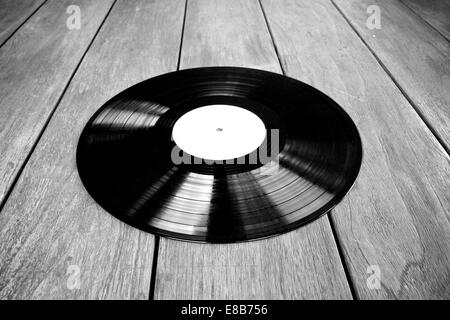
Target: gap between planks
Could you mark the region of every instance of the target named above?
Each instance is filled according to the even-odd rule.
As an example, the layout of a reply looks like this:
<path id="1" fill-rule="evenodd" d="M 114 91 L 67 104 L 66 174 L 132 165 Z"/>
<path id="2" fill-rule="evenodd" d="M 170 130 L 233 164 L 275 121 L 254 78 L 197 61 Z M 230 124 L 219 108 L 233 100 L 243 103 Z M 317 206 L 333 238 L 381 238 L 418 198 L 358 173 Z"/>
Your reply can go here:
<path id="1" fill-rule="evenodd" d="M 11 34 L 6 37 L 4 41 L 0 44 L 0 48 L 7 43 L 9 39 L 11 39 L 22 26 L 26 23 L 27 23 L 30 18 L 45 4 L 46 4 L 47 0 L 44 0 L 41 4 L 36 7 L 29 15 L 29 16 L 24 19 L 24 21 L 19 24 L 11 33 Z"/>
<path id="2" fill-rule="evenodd" d="M 445 39 L 450 42 L 450 39 L 445 35 L 437 28 L 433 25 L 426 19 L 415 10 L 408 4 L 403 0 L 398 0 L 407 8 L 416 16 L 432 29 L 436 31 L 438 33 Z"/>
<path id="3" fill-rule="evenodd" d="M 156 235 L 155 236 L 155 244 L 153 256 L 152 269 L 149 293 L 149 300 L 154 300 L 155 286 L 156 286 L 157 266 L 159 249 L 160 241 L 160 236 Z M 185 5 L 184 10 L 182 27 L 180 41 L 180 42 L 177 65 L 177 71 L 179 70 L 180 66 L 181 57 L 185 26 L 187 10 L 188 2 L 188 0 L 185 0 Z"/>

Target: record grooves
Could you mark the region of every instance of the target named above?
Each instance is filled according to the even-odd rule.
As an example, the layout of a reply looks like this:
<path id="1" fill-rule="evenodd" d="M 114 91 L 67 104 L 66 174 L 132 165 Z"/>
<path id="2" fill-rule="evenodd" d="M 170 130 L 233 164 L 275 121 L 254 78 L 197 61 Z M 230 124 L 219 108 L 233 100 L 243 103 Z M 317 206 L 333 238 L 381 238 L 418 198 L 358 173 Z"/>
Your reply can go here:
<path id="1" fill-rule="evenodd" d="M 80 177 L 89 194 L 105 209 L 119 219 L 141 230 L 176 239 L 205 242 L 238 242 L 268 237 L 292 230 L 316 218 L 332 209 L 350 189 L 357 177 L 362 159 L 361 140 L 355 125 L 347 114 L 330 98 L 312 87 L 293 79 L 276 74 L 252 69 L 228 67 L 211 67 L 186 70 L 165 74 L 142 82 L 124 91 L 111 99 L 94 114 L 82 132 L 77 149 L 77 164 Z M 253 153 L 245 155 L 245 163 L 213 163 L 206 161 L 176 163 L 173 158 L 175 143 L 172 138 L 172 131 L 178 120 L 192 110 L 209 105 L 229 105 L 249 110 L 260 118 L 265 126 L 270 158 L 269 168 L 258 159 L 257 163 L 248 163 Z M 271 135 L 274 130 L 278 132 L 276 141 Z M 280 152 L 273 152 L 275 144 Z M 262 151 L 263 144 L 256 151 Z"/>

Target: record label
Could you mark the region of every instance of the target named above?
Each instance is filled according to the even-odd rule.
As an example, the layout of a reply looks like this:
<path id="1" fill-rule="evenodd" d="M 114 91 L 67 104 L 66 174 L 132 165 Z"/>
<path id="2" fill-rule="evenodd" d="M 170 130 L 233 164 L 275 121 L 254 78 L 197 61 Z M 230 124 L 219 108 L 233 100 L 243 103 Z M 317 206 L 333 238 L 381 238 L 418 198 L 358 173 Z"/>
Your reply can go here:
<path id="1" fill-rule="evenodd" d="M 173 140 L 180 149 L 195 157 L 210 160 L 228 160 L 242 157 L 256 150 L 264 141 L 266 137 L 266 129 L 261 119 L 255 114 L 243 108 L 227 105 L 210 105 L 191 110 L 183 115 L 175 122 L 173 130 Z"/>

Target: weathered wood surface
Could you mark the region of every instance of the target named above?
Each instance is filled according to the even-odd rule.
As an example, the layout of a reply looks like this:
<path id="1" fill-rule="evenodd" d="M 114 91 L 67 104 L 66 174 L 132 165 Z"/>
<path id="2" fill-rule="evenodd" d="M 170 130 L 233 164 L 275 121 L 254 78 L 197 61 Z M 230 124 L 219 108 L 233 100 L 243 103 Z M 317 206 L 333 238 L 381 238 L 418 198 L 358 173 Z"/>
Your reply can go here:
<path id="1" fill-rule="evenodd" d="M 410 10 L 397 0 L 333 0 L 360 35 L 386 67 L 392 76 L 412 102 L 416 108 L 448 151 L 450 151 L 450 43 L 437 32 L 426 24 Z M 365 23 L 369 15 L 366 11 L 370 5 L 376 5 L 380 7 L 381 21 L 381 29 L 370 30 Z"/>
<path id="2" fill-rule="evenodd" d="M 75 151 L 79 135 L 84 125 L 95 110 L 110 98 L 127 87 L 150 77 L 176 69 L 181 35 L 184 7 L 184 1 L 174 0 L 150 2 L 144 0 L 122 1 L 116 3 L 73 79 L 68 89 L 0 215 L 0 298 L 119 298 L 148 299 L 154 243 L 154 237 L 118 221 L 99 207 L 84 189 L 78 176 L 75 161 Z M 89 6 L 95 6 L 97 15 L 101 13 L 100 1 L 85 1 L 81 12 L 87 18 Z M 79 31 L 87 33 L 90 27 L 86 25 Z M 23 32 L 33 30 L 27 24 Z M 51 88 L 58 83 L 52 82 L 47 85 Z M 32 127 L 31 119 L 24 127 Z M 47 56 L 48 61 L 54 63 L 52 56 Z M 78 267 L 80 280 L 77 288 Z M 54 40 L 47 34 L 48 39 L 41 42 Z M 49 15 L 48 21 L 53 21 L 54 17 Z M 29 76 L 36 81 L 41 78 Z M 64 18 L 58 18 L 64 24 Z"/>
<path id="3" fill-rule="evenodd" d="M 0 50 L 0 167 L 0 205 L 1 205 L 16 176 L 41 132 L 49 116 L 56 105 L 80 60 L 90 43 L 112 4 L 112 0 L 92 1 L 68 1 L 50 0 L 26 23 Z M 65 11 L 68 6 L 75 3 L 80 6 L 82 22 L 82 30 L 69 30 L 66 26 L 66 21 L 69 16 Z"/>
<path id="4" fill-rule="evenodd" d="M 445 146 L 448 142 L 448 80 L 448 43 L 406 7 L 392 1 L 261 0 L 285 73 L 314 86 L 331 96 L 353 117 L 362 135 L 365 153 L 360 177 L 349 195 L 331 214 L 357 298 L 450 298 L 450 158 L 402 93 L 407 96 Z M 75 162 L 75 151 L 79 134 L 92 113 L 112 96 L 129 86 L 150 77 L 176 69 L 181 39 L 185 1 L 118 0 L 71 82 L 47 128 L 0 214 L 0 298 L 126 298 L 149 299 L 154 242 L 154 237 L 121 223 L 100 208 L 87 194 L 78 177 Z M 301 229 L 278 237 L 249 243 L 226 245 L 204 245 L 160 239 L 155 290 L 155 299 L 214 298 L 234 299 L 352 298 L 327 216 Z M 48 1 L 0 48 L 0 203 L 5 196 L 64 91 L 84 53 L 114 1 Z M 189 0 L 180 68 L 220 65 L 244 66 L 282 72 L 258 1 Z M 412 0 L 401 0 L 448 39 L 447 2 Z M 22 11 L 24 2 L 11 0 L 8 4 L 9 16 L 0 11 L 0 39 L 7 39 L 42 2 L 35 1 Z M 82 29 L 71 31 L 65 27 L 68 4 L 80 4 Z M 381 7 L 382 30 L 364 29 L 368 15 L 365 9 L 373 3 Z M 369 289 L 367 269 L 370 265 L 380 267 L 381 289 Z M 385 66 L 385 71 L 350 26 L 348 21 Z M 404 93 L 391 80 L 386 71 L 391 74 Z"/>
<path id="5" fill-rule="evenodd" d="M 262 0 L 263 5 L 284 67 L 288 74 L 312 85 L 330 95 L 348 112 L 357 124 L 363 139 L 364 157 L 360 175 L 353 189 L 343 202 L 335 209 L 332 215 L 356 291 L 358 297 L 366 299 L 373 298 L 450 298 L 450 161 L 448 155 L 383 69 L 336 9 L 330 1 L 284 0 Z M 370 275 L 366 273 L 370 265 L 378 266 L 381 273 L 381 289 L 370 289 L 366 282 Z M 389 20 L 385 19 L 384 28 L 388 28 Z M 429 72 L 435 74 L 434 66 Z M 377 39 L 384 37 L 377 33 Z M 362 17 L 358 21 L 366 21 Z"/>
<path id="6" fill-rule="evenodd" d="M 422 18 L 433 27 L 437 29 L 447 40 L 450 40 L 450 0 L 401 0 L 404 4 L 410 8 L 418 15 Z"/>
<path id="7" fill-rule="evenodd" d="M 44 0 L 0 0 L 0 45 L 4 43 L 20 26 L 23 23 L 46 1 Z"/>
<path id="8" fill-rule="evenodd" d="M 320 219 L 299 230 L 277 237 L 254 242 L 222 245 L 198 244 L 161 239 L 158 258 L 155 292 L 155 299 L 287 299 L 352 298 L 327 217 L 325 216 Z M 216 65 L 247 66 L 277 72 L 282 72 L 258 1 L 238 0 L 227 1 L 215 0 L 189 0 L 181 56 L 181 68 L 189 68 Z"/>

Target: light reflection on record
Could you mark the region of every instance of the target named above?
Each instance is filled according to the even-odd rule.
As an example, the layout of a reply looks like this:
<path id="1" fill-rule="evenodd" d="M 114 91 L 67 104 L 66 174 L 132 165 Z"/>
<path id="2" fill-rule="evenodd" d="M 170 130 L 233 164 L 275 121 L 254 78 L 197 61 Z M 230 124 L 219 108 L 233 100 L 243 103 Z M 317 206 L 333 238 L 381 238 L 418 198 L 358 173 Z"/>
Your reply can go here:
<path id="1" fill-rule="evenodd" d="M 135 227 L 155 234 L 184 240 L 206 242 L 236 242 L 268 237 L 290 231 L 328 212 L 343 198 L 355 181 L 360 167 L 362 154 L 361 140 L 354 124 L 346 113 L 331 99 L 317 90 L 296 80 L 273 73 L 245 68 L 212 67 L 186 70 L 162 75 L 137 84 L 114 97 L 95 113 L 86 126 L 80 138 L 77 151 L 77 163 L 80 176 L 88 192 L 105 209 L 119 219 Z M 244 108 L 256 114 L 264 123 L 266 130 L 279 129 L 280 147 L 276 167 L 248 164 L 174 164 L 170 155 L 175 145 L 172 139 L 172 129 L 176 121 L 184 114 L 196 108 L 218 104 L 226 104 Z"/>

